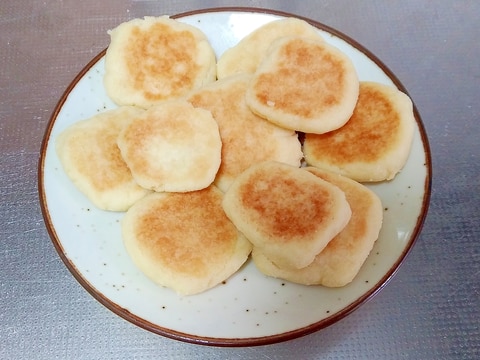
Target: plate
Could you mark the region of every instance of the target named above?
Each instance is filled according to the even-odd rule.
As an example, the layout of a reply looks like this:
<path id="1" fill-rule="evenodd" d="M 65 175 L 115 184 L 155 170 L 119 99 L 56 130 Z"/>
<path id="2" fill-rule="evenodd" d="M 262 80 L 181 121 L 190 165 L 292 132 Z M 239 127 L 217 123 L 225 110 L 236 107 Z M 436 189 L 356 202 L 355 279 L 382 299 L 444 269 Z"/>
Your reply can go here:
<path id="1" fill-rule="evenodd" d="M 374 248 L 354 281 L 345 287 L 334 289 L 318 286 L 305 286 L 263 276 L 256 268 L 251 260 L 223 284 L 198 295 L 181 297 L 170 290 L 156 285 L 144 276 L 134 265 L 123 247 L 120 226 L 123 213 L 107 212 L 96 209 L 75 187 L 63 171 L 55 150 L 55 140 L 58 134 L 74 122 L 116 107 L 106 94 L 103 85 L 105 50 L 94 58 L 75 78 L 60 100 L 49 122 L 42 145 L 39 166 L 39 186 L 40 200 L 47 230 L 59 255 L 73 275 L 92 296 L 119 316 L 145 329 L 170 338 L 197 344 L 221 346 L 247 346 L 268 344 L 288 340 L 317 331 L 340 320 L 373 296 L 387 284 L 415 243 L 425 218 L 430 197 L 431 179 L 431 160 L 427 137 L 419 115 L 415 108 L 416 126 L 411 154 L 402 172 L 393 181 L 367 185 L 381 197 L 384 208 L 384 224 Z M 293 15 L 269 10 L 246 8 L 217 8 L 186 13 L 175 16 L 178 20 L 198 27 L 206 34 L 218 56 L 250 32 L 269 21 Z M 378 59 L 354 40 L 335 30 L 312 20 L 304 19 L 314 25 L 327 41 L 346 53 L 352 59 L 361 80 L 370 80 L 396 86 L 406 93 L 405 88 L 388 68 Z"/>

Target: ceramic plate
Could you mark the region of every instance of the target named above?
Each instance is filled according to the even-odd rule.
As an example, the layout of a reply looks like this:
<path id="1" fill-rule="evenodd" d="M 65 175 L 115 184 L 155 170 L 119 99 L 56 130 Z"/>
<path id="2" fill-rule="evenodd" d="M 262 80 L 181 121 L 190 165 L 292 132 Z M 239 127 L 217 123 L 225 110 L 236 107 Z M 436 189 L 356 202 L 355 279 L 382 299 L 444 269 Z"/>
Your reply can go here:
<path id="1" fill-rule="evenodd" d="M 384 224 L 375 246 L 355 280 L 343 288 L 333 289 L 317 286 L 303 286 L 267 277 L 261 274 L 251 261 L 223 284 L 201 294 L 181 298 L 171 290 L 157 286 L 144 276 L 133 264 L 123 247 L 120 224 L 123 214 L 98 210 L 76 189 L 64 172 L 55 151 L 55 140 L 58 134 L 74 122 L 115 107 L 114 103 L 107 97 L 102 82 L 104 71 L 104 51 L 92 60 L 74 80 L 60 100 L 48 125 L 42 147 L 39 168 L 39 187 L 41 203 L 46 225 L 56 249 L 70 271 L 86 290 L 109 309 L 130 322 L 155 333 L 179 340 L 200 344 L 223 346 L 246 346 L 266 344 L 292 339 L 321 329 L 341 319 L 377 293 L 391 278 L 413 245 L 418 236 L 426 214 L 430 195 L 431 163 L 427 138 L 419 114 L 415 111 L 417 123 L 411 154 L 403 170 L 393 181 L 369 185 L 381 198 L 384 206 Z M 254 29 L 270 21 L 291 15 L 273 11 L 254 9 L 222 8 L 187 13 L 176 16 L 178 20 L 198 27 L 207 35 L 218 56 Z M 370 80 L 396 86 L 407 92 L 394 75 L 373 55 L 353 40 L 335 30 L 311 20 L 306 20 L 317 27 L 326 40 L 346 53 L 356 66 L 360 80 Z"/>

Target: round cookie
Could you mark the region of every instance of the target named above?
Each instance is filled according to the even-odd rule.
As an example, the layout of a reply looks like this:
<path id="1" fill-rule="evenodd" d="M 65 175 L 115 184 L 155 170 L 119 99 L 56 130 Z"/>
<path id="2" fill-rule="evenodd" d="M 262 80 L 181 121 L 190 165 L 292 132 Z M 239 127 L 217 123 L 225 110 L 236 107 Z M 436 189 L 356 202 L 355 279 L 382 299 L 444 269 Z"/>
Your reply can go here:
<path id="1" fill-rule="evenodd" d="M 147 194 L 147 190 L 141 187 L 135 182 L 129 169 L 122 158 L 116 143 L 118 135 L 123 127 L 130 119 L 142 113 L 142 109 L 125 106 L 98 114 L 88 119 L 77 122 L 63 131 L 56 139 L 56 151 L 66 173 L 79 190 L 86 195 L 91 202 L 100 209 L 114 211 L 125 211 L 135 202 Z"/>
<path id="2" fill-rule="evenodd" d="M 138 184 L 147 189 L 156 191 L 183 192 L 198 190 L 209 186 L 213 181 L 220 165 L 222 144 L 217 124 L 209 111 L 199 108 L 195 108 L 188 102 L 184 100 L 173 100 L 161 103 L 148 109 L 142 114 L 134 118 L 123 128 L 118 137 L 117 143 L 123 157 Z"/>
<path id="3" fill-rule="evenodd" d="M 132 105 L 147 108 L 163 100 L 175 98 L 216 79 L 216 60 L 214 51 L 205 35 L 196 27 L 171 19 L 167 16 L 147 17 L 143 19 L 134 19 L 123 23 L 109 32 L 111 39 L 105 58 L 105 68 L 104 83 L 107 93 L 112 100 L 120 105 Z"/>
<path id="4" fill-rule="evenodd" d="M 221 204 L 223 193 L 213 185 L 203 190 L 186 193 L 152 193 L 131 207 L 122 221 L 122 232 L 126 250 L 135 264 L 142 272 L 156 283 L 170 288 L 182 295 L 196 294 L 211 288 L 225 280 L 240 268 L 247 259 L 251 251 L 251 245 L 228 219 L 222 209 Z"/>
<path id="5" fill-rule="evenodd" d="M 281 267 L 296 269 L 303 268 L 312 262 L 315 257 L 347 224 L 351 215 L 351 210 L 343 192 L 337 187 L 321 179 L 304 169 L 277 162 L 267 161 L 250 167 L 236 179 L 225 194 L 222 204 L 226 214 L 253 245 L 259 248 L 276 264 Z"/>
<path id="6" fill-rule="evenodd" d="M 323 249 L 307 267 L 293 270 L 277 266 L 258 248 L 253 248 L 252 258 L 259 270 L 267 275 L 306 285 L 321 285 L 331 287 L 339 287 L 347 285 L 354 279 L 370 252 L 378 236 L 382 225 L 383 215 L 383 209 L 381 201 L 375 193 L 363 185 L 342 175 L 307 166 L 306 170 L 324 180 L 329 182 L 338 187 L 344 192 L 352 210 L 351 218 L 345 228 L 329 242 L 327 246 Z"/>
<path id="7" fill-rule="evenodd" d="M 194 106 L 204 108 L 211 111 L 218 124 L 222 142 L 222 159 L 220 167 L 215 179 L 215 185 L 225 192 L 236 177 L 253 164 L 268 160 L 278 161 L 299 167 L 303 155 L 297 134 L 293 131 L 282 128 L 252 113 L 246 104 L 244 98 L 251 76 L 247 74 L 234 75 L 205 86 L 191 94 L 188 99 Z"/>
<path id="8" fill-rule="evenodd" d="M 324 133 L 341 127 L 348 121 L 353 112 L 358 97 L 359 83 L 356 71 L 352 62 L 348 56 L 335 47 L 325 42 L 321 41 L 298 37 L 284 37 L 273 42 L 266 56 L 257 69 L 246 93 L 246 102 L 253 112 L 280 126 L 294 130 L 311 133 Z"/>
<path id="9" fill-rule="evenodd" d="M 388 180 L 393 179 L 407 161 L 413 139 L 415 121 L 412 102 L 408 96 L 394 87 L 374 82 L 361 82 L 358 102 L 352 116 L 346 125 L 334 131 L 324 134 L 305 134 L 304 147 L 305 160 L 310 165 L 339 173 L 358 181 L 365 182 Z"/>

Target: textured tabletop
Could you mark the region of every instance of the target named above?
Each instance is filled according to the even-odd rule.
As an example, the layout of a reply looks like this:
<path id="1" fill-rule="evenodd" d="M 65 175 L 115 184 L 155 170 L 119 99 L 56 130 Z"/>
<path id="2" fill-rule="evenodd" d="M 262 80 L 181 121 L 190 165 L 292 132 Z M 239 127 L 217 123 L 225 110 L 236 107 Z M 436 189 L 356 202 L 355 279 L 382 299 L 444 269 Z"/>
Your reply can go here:
<path id="1" fill-rule="evenodd" d="M 183 358 L 227 359 L 480 359 L 480 107 L 480 26 L 478 20 L 480 2 L 474 0 L 448 1 L 295 1 L 225 1 L 56 0 L 37 0 L 0 1 L 0 242 L 0 359 L 134 359 Z M 409 92 L 419 110 L 429 138 L 433 167 L 432 195 L 429 211 L 420 236 L 413 249 L 391 281 L 371 300 L 334 325 L 307 336 L 273 345 L 242 348 L 225 348 L 194 345 L 162 337 L 127 322 L 96 301 L 75 279 L 58 256 L 46 230 L 39 203 L 37 171 L 42 138 L 55 106 L 70 82 L 88 62 L 109 44 L 107 30 L 128 19 L 150 15 L 176 14 L 192 10 L 221 6 L 246 6 L 279 10 L 310 18 L 334 28 L 351 37 L 373 53 L 392 70 Z"/>

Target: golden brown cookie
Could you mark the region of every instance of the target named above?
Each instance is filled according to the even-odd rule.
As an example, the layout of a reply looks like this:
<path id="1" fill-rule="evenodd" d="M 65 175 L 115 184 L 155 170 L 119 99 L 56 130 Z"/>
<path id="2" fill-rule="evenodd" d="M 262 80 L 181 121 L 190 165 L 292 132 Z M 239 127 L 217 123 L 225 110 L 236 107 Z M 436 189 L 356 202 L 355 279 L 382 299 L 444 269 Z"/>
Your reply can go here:
<path id="1" fill-rule="evenodd" d="M 215 54 L 207 38 L 198 28 L 178 21 L 165 16 L 159 17 L 146 17 L 142 19 L 134 19 L 121 24 L 109 32 L 111 39 L 105 58 L 105 70 L 104 83 L 107 93 L 112 100 L 120 105 L 132 105 L 147 108 L 163 100 L 175 98 L 216 79 L 216 61 Z"/>
<path id="2" fill-rule="evenodd" d="M 264 274 L 294 282 L 307 285 L 322 285 L 330 287 L 340 287 L 349 283 L 354 279 L 370 252 L 378 236 L 382 225 L 383 211 L 381 201 L 377 195 L 365 186 L 355 181 L 341 175 L 311 167 L 305 168 L 316 176 L 337 186 L 346 194 L 346 198 L 350 205 L 352 212 L 350 220 L 344 229 L 330 241 L 326 247 L 317 255 L 311 264 L 304 268 L 294 270 L 280 267 L 276 265 L 258 248 L 253 248 L 252 257 L 256 265 Z"/>
<path id="3" fill-rule="evenodd" d="M 304 144 L 304 152 L 307 163 L 313 166 L 337 172 L 358 181 L 363 182 L 390 180 L 401 170 L 407 160 L 412 144 L 415 122 L 412 103 L 409 97 L 394 87 L 372 82 L 362 82 L 360 86 L 360 93 L 358 102 L 351 118 L 346 125 L 334 131 L 324 134 L 306 134 Z"/>
<path id="4" fill-rule="evenodd" d="M 218 124 L 222 143 L 222 161 L 214 182 L 222 191 L 226 191 L 234 179 L 251 165 L 268 160 L 280 161 L 298 167 L 303 156 L 300 143 L 297 134 L 291 130 L 284 129 L 252 113 L 245 102 L 245 93 L 252 75 L 240 74 L 223 79 L 202 88 L 190 95 L 187 99 L 195 106 L 210 110 Z"/>
<path id="5" fill-rule="evenodd" d="M 117 142 L 123 157 L 138 184 L 147 189 L 158 191 L 184 192 L 198 190 L 209 186 L 213 181 L 219 168 L 221 160 L 221 140 L 217 124 L 210 111 L 199 108 L 195 108 L 188 102 L 184 100 L 174 100 L 161 103 L 146 110 L 140 115 L 130 120 L 123 128 L 118 137 Z"/>
<path id="6" fill-rule="evenodd" d="M 321 179 L 304 169 L 276 162 L 263 162 L 249 168 L 236 179 L 225 194 L 223 201 L 223 207 L 227 215 L 242 233 L 277 265 L 282 267 L 298 269 L 309 265 L 318 253 L 325 248 L 332 238 L 340 232 L 347 224 L 351 215 L 350 207 L 343 192 L 337 187 Z"/>
<path id="7" fill-rule="evenodd" d="M 136 201 L 146 195 L 148 191 L 137 184 L 134 180 L 130 171 L 122 157 L 116 143 L 118 135 L 125 124 L 133 117 L 137 116 L 144 111 L 140 109 L 126 106 L 95 115 L 91 118 L 74 123 L 60 134 L 56 140 L 56 151 L 66 173 L 81 192 L 85 194 L 94 205 L 103 210 L 118 211 L 125 211 Z"/>
<path id="8" fill-rule="evenodd" d="M 152 193 L 131 207 L 122 221 L 122 232 L 126 249 L 136 266 L 148 277 L 158 284 L 172 289 L 182 295 L 196 294 L 211 288 L 225 280 L 240 268 L 247 259 L 251 250 L 251 245 L 224 214 L 221 204 L 223 193 L 214 186 L 202 190 L 186 193 Z"/>
<path id="9" fill-rule="evenodd" d="M 314 40 L 296 37 L 285 37 L 275 41 L 271 46 L 267 55 L 257 69 L 246 93 L 246 100 L 249 107 L 257 114 L 278 125 L 289 129 L 312 133 L 324 133 L 338 128 L 344 125 L 351 116 L 358 97 L 359 85 L 357 74 L 352 62 L 348 56 L 335 47 L 323 41 Z"/>

